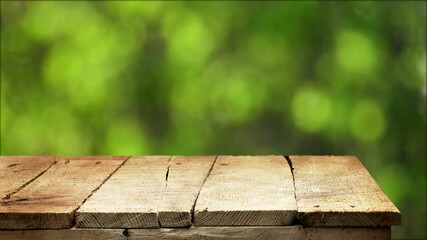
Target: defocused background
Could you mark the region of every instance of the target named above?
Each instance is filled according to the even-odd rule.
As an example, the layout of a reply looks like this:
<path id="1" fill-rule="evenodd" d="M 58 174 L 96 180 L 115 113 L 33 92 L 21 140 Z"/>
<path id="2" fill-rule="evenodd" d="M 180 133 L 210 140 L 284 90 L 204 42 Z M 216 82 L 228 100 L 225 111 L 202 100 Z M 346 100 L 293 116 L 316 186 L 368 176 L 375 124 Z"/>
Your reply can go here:
<path id="1" fill-rule="evenodd" d="M 1 155 L 55 155 L 242 154 L 312 154 L 357 155 L 402 213 L 404 225 L 392 229 L 394 238 L 426 238 L 426 6 L 424 1 L 412 2 L 312 2 L 308 1 L 262 2 L 161 2 L 143 1 L 83 2 L 61 1 L 43 2 L 1 1 Z"/>

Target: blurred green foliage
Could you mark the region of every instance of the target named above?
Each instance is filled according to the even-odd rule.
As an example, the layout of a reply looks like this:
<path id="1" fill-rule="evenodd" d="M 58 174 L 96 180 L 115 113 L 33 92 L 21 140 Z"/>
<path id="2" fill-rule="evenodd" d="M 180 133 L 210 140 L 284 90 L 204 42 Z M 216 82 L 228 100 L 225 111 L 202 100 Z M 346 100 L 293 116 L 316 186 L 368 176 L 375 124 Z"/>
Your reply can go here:
<path id="1" fill-rule="evenodd" d="M 1 150 L 4 155 L 56 155 L 123 154 L 135 155 L 158 154 L 314 154 L 357 155 L 403 214 L 403 226 L 393 228 L 393 237 L 426 238 L 426 61 L 425 2 L 394 1 L 321 2 L 300 1 L 266 2 L 167 2 L 146 1 L 43 2 L 1 1 Z"/>

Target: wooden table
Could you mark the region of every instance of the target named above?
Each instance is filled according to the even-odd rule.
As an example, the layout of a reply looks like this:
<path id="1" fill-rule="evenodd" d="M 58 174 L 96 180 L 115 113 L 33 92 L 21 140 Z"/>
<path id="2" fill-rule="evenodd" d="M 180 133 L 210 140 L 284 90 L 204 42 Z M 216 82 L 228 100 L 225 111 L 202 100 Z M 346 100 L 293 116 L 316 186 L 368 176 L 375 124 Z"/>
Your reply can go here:
<path id="1" fill-rule="evenodd" d="M 144 156 L 140 157 L 114 156 L 68 157 L 64 158 L 35 156 L 2 157 L 0 159 L 0 239 L 201 239 L 390 239 L 390 226 L 401 224 L 400 212 L 382 191 L 358 159 L 352 156 Z"/>

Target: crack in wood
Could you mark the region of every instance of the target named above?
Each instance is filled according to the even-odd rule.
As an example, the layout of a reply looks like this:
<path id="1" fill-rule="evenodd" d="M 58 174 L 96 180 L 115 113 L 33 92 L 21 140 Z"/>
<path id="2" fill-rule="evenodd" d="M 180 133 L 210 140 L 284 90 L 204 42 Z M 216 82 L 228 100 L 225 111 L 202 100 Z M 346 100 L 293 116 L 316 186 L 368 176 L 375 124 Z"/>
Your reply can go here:
<path id="1" fill-rule="evenodd" d="M 292 176 L 294 191 L 294 196 L 295 202 L 297 203 L 296 191 L 295 178 L 294 174 L 294 170 L 291 159 L 290 159 L 289 155 L 285 155 L 284 157 L 286 160 L 290 169 Z M 298 214 L 297 214 L 294 219 L 293 225 L 301 223 L 300 222 L 300 218 L 299 220 Z M 296 204 L 297 212 L 298 212 L 298 205 Z"/>
<path id="2" fill-rule="evenodd" d="M 162 195 L 160 201 L 161 202 L 163 200 L 165 192 L 167 188 L 168 182 L 169 174 L 171 163 L 174 157 L 175 156 L 171 156 L 168 161 L 167 172 L 166 170 L 165 179 L 165 188 L 163 190 Z M 159 206 L 157 206 L 156 218 L 159 226 L 161 228 L 162 226 L 160 220 L 159 213 L 159 209 L 158 211 Z"/>
<path id="3" fill-rule="evenodd" d="M 169 175 L 170 167 L 171 160 L 169 160 L 169 161 L 166 173 L 166 180 L 165 178 L 166 182 L 166 188 L 167 186 L 168 179 Z"/>

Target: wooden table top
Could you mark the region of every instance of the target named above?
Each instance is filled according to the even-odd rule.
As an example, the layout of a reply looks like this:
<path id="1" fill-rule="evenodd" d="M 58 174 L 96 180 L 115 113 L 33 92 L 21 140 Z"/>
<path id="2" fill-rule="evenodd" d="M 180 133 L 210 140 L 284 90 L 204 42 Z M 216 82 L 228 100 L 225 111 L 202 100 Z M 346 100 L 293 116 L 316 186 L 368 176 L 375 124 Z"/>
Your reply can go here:
<path id="1" fill-rule="evenodd" d="M 104 156 L 68 157 L 62 158 L 50 156 L 0 156 L 0 229 L 53 229 L 84 228 L 163 228 L 225 226 L 278 226 L 301 225 L 305 227 L 387 227 L 400 224 L 401 220 L 400 212 L 382 191 L 358 159 L 352 156 L 133 156 Z"/>

